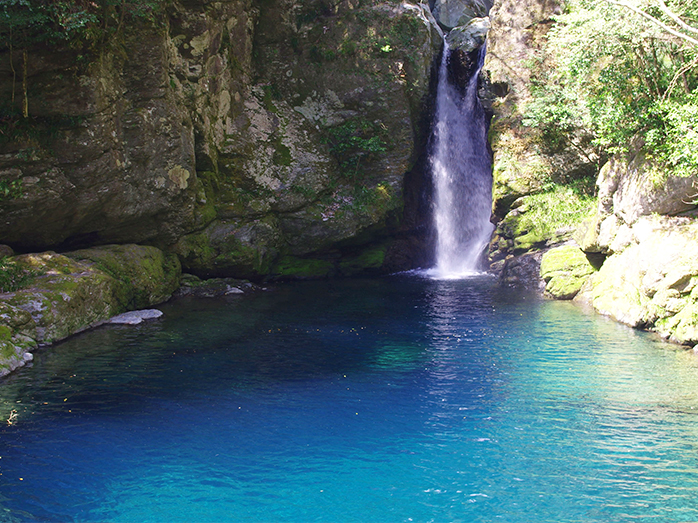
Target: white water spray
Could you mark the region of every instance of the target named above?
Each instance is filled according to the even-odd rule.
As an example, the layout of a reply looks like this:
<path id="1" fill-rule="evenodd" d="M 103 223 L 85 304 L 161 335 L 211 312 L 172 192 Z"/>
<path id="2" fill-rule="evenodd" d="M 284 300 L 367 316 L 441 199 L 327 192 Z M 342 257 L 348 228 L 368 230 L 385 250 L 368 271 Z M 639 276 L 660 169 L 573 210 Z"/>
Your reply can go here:
<path id="1" fill-rule="evenodd" d="M 435 133 L 431 161 L 435 192 L 434 221 L 437 236 L 436 249 L 436 265 L 429 273 L 436 278 L 459 278 L 477 273 L 478 263 L 493 231 L 493 226 L 490 222 L 492 181 L 491 160 L 487 145 L 485 115 L 477 95 L 477 80 L 484 57 L 484 47 L 481 52 L 477 71 L 469 81 L 464 94 L 449 82 L 447 67 L 449 47 L 445 44 L 437 88 Z"/>

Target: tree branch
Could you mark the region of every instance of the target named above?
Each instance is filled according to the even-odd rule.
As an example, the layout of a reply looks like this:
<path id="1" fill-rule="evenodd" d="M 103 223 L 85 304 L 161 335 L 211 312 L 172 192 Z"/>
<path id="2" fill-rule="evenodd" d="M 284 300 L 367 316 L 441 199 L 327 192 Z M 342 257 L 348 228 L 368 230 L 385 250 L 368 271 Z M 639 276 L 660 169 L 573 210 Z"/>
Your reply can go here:
<path id="1" fill-rule="evenodd" d="M 698 66 L 698 56 L 693 61 L 683 66 L 674 76 L 671 81 L 667 90 L 662 97 L 662 101 L 663 101 L 669 98 L 679 79 L 687 72 L 692 68 Z"/>
<path id="2" fill-rule="evenodd" d="M 675 36 L 688 42 L 692 45 L 698 47 L 698 40 L 695 39 L 672 28 L 640 9 L 622 1 L 612 0 L 606 0 L 608 3 L 627 8 L 645 18 L 665 31 Z"/>
<path id="3" fill-rule="evenodd" d="M 670 18 L 678 25 L 683 29 L 689 32 L 693 33 L 698 34 L 698 29 L 695 28 L 689 25 L 682 20 L 666 6 L 664 0 L 657 0 L 660 8 L 664 14 Z"/>

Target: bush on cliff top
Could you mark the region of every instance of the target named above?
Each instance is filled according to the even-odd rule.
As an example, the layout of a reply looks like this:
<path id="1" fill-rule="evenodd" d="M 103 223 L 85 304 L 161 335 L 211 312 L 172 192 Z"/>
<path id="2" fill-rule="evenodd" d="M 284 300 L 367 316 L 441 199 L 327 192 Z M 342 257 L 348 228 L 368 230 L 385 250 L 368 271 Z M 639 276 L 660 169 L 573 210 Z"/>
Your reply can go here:
<path id="1" fill-rule="evenodd" d="M 569 0 L 566 14 L 556 18 L 557 24 L 548 35 L 546 52 L 551 54 L 557 65 L 555 76 L 533 86 L 534 101 L 528 108 L 526 124 L 539 128 L 545 137 L 573 145 L 580 135 L 589 134 L 600 153 L 624 152 L 633 138 L 639 137 L 644 140 L 648 155 L 669 172 L 676 175 L 689 176 L 698 173 L 698 35 L 693 28 L 698 27 L 698 3 L 682 0 L 675 0 L 665 3 L 661 0 Z"/>

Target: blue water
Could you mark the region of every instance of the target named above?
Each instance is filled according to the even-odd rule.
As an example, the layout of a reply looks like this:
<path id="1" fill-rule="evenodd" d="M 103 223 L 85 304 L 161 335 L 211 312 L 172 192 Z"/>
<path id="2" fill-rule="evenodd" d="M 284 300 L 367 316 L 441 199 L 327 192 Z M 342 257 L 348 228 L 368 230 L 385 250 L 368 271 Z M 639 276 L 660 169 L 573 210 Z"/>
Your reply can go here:
<path id="1" fill-rule="evenodd" d="M 698 363 L 692 354 L 564 303 L 546 301 L 497 287 L 488 277 L 437 282 L 416 277 L 289 284 L 259 294 L 222 300 L 182 301 L 164 306 L 165 318 L 140 327 L 103 327 L 38 353 L 34 365 L 0 382 L 0 415 L 6 420 L 12 408 L 18 413 L 14 423 L 0 427 L 0 520 L 56 522 L 429 522 L 698 522 Z"/>

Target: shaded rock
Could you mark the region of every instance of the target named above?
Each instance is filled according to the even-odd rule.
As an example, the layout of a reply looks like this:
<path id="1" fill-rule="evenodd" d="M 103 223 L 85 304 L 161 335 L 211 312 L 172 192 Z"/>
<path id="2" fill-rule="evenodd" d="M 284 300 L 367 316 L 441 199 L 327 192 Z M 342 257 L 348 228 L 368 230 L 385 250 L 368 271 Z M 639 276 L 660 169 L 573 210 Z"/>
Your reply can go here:
<path id="1" fill-rule="evenodd" d="M 130 244 L 128 245 L 109 245 L 65 253 L 69 258 L 89 264 L 110 275 L 116 280 L 115 298 L 122 309 L 139 309 L 167 301 L 179 286 L 181 267 L 178 259 L 173 253 L 166 253 L 154 247 Z"/>
<path id="2" fill-rule="evenodd" d="M 32 89 L 30 131 L 27 137 L 13 135 L 0 143 L 0 180 L 21 184 L 22 195 L 4 202 L 0 212 L 0 239 L 21 252 L 55 249 L 63 251 L 110 243 L 147 243 L 180 254 L 187 269 L 202 275 L 263 277 L 283 255 L 304 256 L 359 236 L 365 244 L 399 233 L 423 237 L 424 214 L 406 208 L 404 194 L 414 194 L 424 182 L 422 172 L 414 168 L 428 141 L 433 61 L 442 48 L 442 32 L 426 5 L 375 0 L 332 4 L 318 0 L 299 3 L 271 0 L 261 7 L 251 0 L 204 2 L 170 1 L 162 24 L 127 23 L 119 34 L 121 53 L 106 53 L 100 60 L 78 62 L 73 49 L 32 49 Z M 1 77 L 0 93 L 11 93 L 12 79 Z M 368 230 L 381 230 L 382 235 L 363 235 Z M 403 211 L 418 218 L 402 221 Z"/>
<path id="3" fill-rule="evenodd" d="M 143 309 L 145 310 L 131 311 L 115 316 L 109 319 L 106 323 L 113 324 L 136 325 L 140 324 L 145 320 L 157 319 L 163 315 L 162 311 L 155 309 Z"/>
<path id="4" fill-rule="evenodd" d="M 532 252 L 517 256 L 511 256 L 504 260 L 497 262 L 491 266 L 491 271 L 498 276 L 502 284 L 530 289 L 537 289 L 542 290 L 544 286 L 544 282 L 540 279 L 540 265 L 543 252 Z"/>
<path id="5" fill-rule="evenodd" d="M 570 300 L 576 296 L 589 276 L 596 271 L 583 251 L 574 245 L 567 245 L 551 249 L 543 254 L 540 267 L 540 276 L 546 283 L 545 292 L 552 297 L 563 300 Z"/>
<path id="6" fill-rule="evenodd" d="M 189 297 L 202 298 L 212 298 L 216 297 L 240 295 L 261 290 L 260 287 L 246 280 L 230 278 L 214 278 L 202 280 L 194 275 L 190 274 L 185 274 L 182 278 L 182 285 L 174 294 L 175 298 Z"/>
<path id="7" fill-rule="evenodd" d="M 0 258 L 11 256 L 15 254 L 12 248 L 7 245 L 0 244 Z"/>

